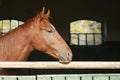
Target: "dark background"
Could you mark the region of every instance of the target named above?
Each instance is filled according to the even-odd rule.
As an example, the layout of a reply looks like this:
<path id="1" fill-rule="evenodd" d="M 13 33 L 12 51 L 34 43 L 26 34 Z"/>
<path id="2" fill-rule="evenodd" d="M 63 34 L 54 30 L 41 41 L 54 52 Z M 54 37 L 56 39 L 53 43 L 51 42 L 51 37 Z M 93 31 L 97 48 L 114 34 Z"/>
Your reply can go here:
<path id="1" fill-rule="evenodd" d="M 45 6 L 46 8 L 46 13 L 48 8 L 49 9 L 51 10 L 51 17 L 54 18 L 50 21 L 53 21 L 54 26 L 56 27 L 63 37 L 64 39 L 68 41 L 69 39 L 69 22 L 72 18 L 77 17 L 87 16 L 88 17 L 100 17 L 105 19 L 107 23 L 107 40 L 110 41 L 120 41 L 120 35 L 119 37 L 120 31 L 120 26 L 119 22 L 120 16 L 119 2 L 118 1 L 120 0 L 1 0 L 0 15 L 0 19 L 16 19 L 20 20 L 25 21 L 30 18 L 34 16 L 41 11 L 42 7 Z"/>
<path id="2" fill-rule="evenodd" d="M 99 18 L 102 18 L 105 22 L 105 23 L 107 30 L 106 37 L 106 41 L 104 41 L 102 45 L 98 46 L 74 46 L 68 45 L 70 46 L 73 52 L 73 60 L 76 61 L 120 61 L 120 23 L 119 21 L 120 17 L 119 0 L 0 0 L 0 20 L 7 19 L 14 19 L 18 20 L 25 21 L 30 18 L 34 16 L 42 10 L 43 6 L 47 7 L 46 8 L 46 13 L 49 8 L 51 11 L 51 21 L 61 35 L 69 45 L 69 38 L 70 23 L 75 17 L 82 19 L 84 17 L 92 18 L 93 17 L 99 20 Z M 44 74 L 55 73 L 53 74 L 62 73 L 86 73 L 119 73 L 120 71 L 120 70 L 116 69 L 118 70 L 65 70 L 40 70 L 24 70 L 20 73 L 29 74 Z M 56 59 L 50 58 L 52 57 L 46 55 L 43 53 L 36 50 L 34 51 L 33 51 L 28 59 L 30 61 L 53 61 Z"/>

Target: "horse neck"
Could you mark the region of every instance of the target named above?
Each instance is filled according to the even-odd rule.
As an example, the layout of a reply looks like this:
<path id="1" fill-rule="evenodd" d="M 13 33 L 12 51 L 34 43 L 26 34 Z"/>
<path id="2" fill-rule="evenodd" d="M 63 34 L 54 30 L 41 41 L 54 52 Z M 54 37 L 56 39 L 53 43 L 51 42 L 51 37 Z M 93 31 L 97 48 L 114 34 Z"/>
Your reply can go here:
<path id="1" fill-rule="evenodd" d="M 34 23 L 32 22 L 33 23 L 29 22 L 25 24 L 21 27 L 23 30 L 23 35 L 22 35 L 24 39 L 25 40 L 21 40 L 22 42 L 20 43 L 23 43 L 22 47 L 21 55 L 19 56 L 18 60 L 22 61 L 21 60 L 23 61 L 26 60 L 28 56 L 29 56 L 31 51 L 33 51 L 32 40 L 35 34 L 33 33 L 35 33 L 33 29 Z M 20 36 L 21 36 L 21 35 L 20 34 Z M 24 41 L 25 42 L 23 42 L 23 41 Z"/>
<path id="2" fill-rule="evenodd" d="M 3 45 L 2 46 L 0 44 L 0 46 L 1 47 L 4 47 L 2 49 L 0 48 L 1 53 L 0 52 L 0 56 L 4 56 L 3 57 L 3 60 L 2 57 L 0 57 L 1 58 L 0 60 L 7 61 L 5 60 L 10 61 L 22 61 L 26 60 L 30 53 L 33 49 L 32 44 L 31 46 L 31 42 L 34 32 L 32 32 L 33 30 L 32 31 L 30 27 L 34 25 L 31 25 L 31 23 L 25 23 L 25 24 L 12 31 L 3 37 L 1 41 L 0 39 L 0 43 L 1 44 L 2 43 Z"/>

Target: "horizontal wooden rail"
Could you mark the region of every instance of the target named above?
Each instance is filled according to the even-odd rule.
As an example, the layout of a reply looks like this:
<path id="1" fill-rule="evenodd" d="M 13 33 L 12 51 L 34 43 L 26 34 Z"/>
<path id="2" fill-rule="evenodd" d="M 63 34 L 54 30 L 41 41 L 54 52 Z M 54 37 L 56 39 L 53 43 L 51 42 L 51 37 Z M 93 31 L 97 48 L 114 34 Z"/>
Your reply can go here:
<path id="1" fill-rule="evenodd" d="M 53 62 L 49 61 L 50 62 L 45 61 L 43 62 L 0 62 L 0 68 L 24 68 L 39 69 L 120 69 L 120 62 L 111 62 L 97 61 L 92 61 L 94 62 L 90 61 L 72 61 L 71 63 L 67 64 L 62 64 L 58 62 L 52 61 Z"/>

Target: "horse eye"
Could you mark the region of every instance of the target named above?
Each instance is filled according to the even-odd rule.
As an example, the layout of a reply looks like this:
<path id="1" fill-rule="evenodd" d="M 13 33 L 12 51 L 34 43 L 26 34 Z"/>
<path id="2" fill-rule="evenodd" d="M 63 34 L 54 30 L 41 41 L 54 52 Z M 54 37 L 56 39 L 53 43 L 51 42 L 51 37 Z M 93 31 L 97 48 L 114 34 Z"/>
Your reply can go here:
<path id="1" fill-rule="evenodd" d="M 46 31 L 50 33 L 54 32 L 50 29 L 51 30 L 48 30 Z"/>

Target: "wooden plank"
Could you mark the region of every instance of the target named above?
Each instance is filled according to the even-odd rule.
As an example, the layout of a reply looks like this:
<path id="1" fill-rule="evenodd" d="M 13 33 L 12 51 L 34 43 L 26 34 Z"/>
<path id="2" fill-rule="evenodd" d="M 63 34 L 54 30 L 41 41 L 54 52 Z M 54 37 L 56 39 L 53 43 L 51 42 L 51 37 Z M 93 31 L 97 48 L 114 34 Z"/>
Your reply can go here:
<path id="1" fill-rule="evenodd" d="M 67 75 L 66 80 L 80 80 L 80 76 L 68 76 Z"/>
<path id="2" fill-rule="evenodd" d="M 56 76 L 52 77 L 53 79 L 51 80 L 65 80 L 65 76 Z"/>
<path id="3" fill-rule="evenodd" d="M 67 64 L 62 64 L 58 62 L 53 62 L 55 61 L 51 62 L 52 61 L 48 62 L 0 62 L 0 68 L 25 68 L 40 69 L 120 69 L 120 62 L 104 62 L 96 61 L 92 62 L 88 61 L 89 62 L 85 61 L 72 61 L 71 63 Z"/>
<path id="4" fill-rule="evenodd" d="M 17 80 L 17 76 L 0 76 L 2 78 L 0 80 Z"/>
<path id="5" fill-rule="evenodd" d="M 26 76 L 0 76 L 0 80 L 120 80 L 120 74 L 61 74 L 63 75 L 60 74 L 58 75 L 40 75 L 34 76 L 36 75 Z"/>
<path id="6" fill-rule="evenodd" d="M 47 76 L 43 75 L 44 76 L 39 76 L 38 75 L 37 80 L 51 80 L 51 76 Z"/>
<path id="7" fill-rule="evenodd" d="M 17 80 L 17 78 L 9 77 L 4 77 L 3 80 Z"/>
<path id="8" fill-rule="evenodd" d="M 110 80 L 120 80 L 120 75 L 113 75 L 115 76 L 110 76 Z"/>
<path id="9" fill-rule="evenodd" d="M 83 76 L 82 75 L 81 80 L 92 80 L 92 76 Z"/>
<path id="10" fill-rule="evenodd" d="M 94 76 L 93 80 L 109 80 L 109 77 L 102 75 L 104 76 L 96 76 L 98 77 Z"/>
<path id="11" fill-rule="evenodd" d="M 34 76 L 18 76 L 18 80 L 36 80 L 36 77 Z"/>
<path id="12" fill-rule="evenodd" d="M 0 80 L 36 80 L 36 76 L 14 76 L 10 75 L 12 76 L 0 76 Z"/>
<path id="13" fill-rule="evenodd" d="M 1 80 L 3 80 L 1 76 L 0 79 Z"/>

